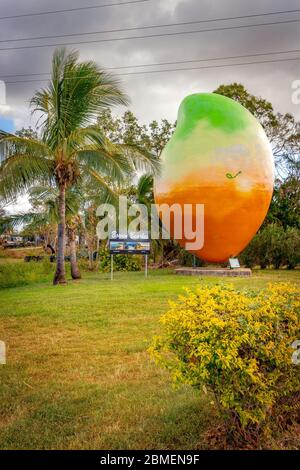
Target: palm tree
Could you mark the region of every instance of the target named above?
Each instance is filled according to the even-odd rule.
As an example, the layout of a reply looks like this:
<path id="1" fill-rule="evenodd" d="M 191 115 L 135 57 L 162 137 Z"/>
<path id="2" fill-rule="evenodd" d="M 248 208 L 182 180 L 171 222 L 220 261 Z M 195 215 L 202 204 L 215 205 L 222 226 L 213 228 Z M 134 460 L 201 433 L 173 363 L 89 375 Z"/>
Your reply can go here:
<path id="1" fill-rule="evenodd" d="M 66 228 L 66 191 L 81 179 L 94 177 L 109 196 L 111 192 L 110 182 L 122 181 L 139 166 L 155 171 L 157 160 L 154 156 L 136 147 L 114 144 L 108 140 L 95 122 L 100 112 L 113 105 L 127 105 L 128 99 L 120 88 L 118 80 L 110 74 L 102 70 L 93 61 L 78 62 L 78 52 L 69 52 L 64 48 L 55 51 L 53 56 L 51 80 L 48 86 L 35 94 L 31 101 L 32 110 L 40 114 L 39 120 L 41 132 L 41 139 L 12 136 L 1 137 L 0 142 L 8 142 L 8 156 L 0 168 L 0 192 L 7 200 L 37 184 L 48 185 L 55 184 L 58 189 L 58 210 L 59 216 L 57 262 L 53 284 L 66 284 L 64 259 Z"/>
<path id="2" fill-rule="evenodd" d="M 76 230 L 81 224 L 81 218 L 79 214 L 81 195 L 80 188 L 73 186 L 66 191 L 65 209 L 66 227 L 66 231 L 69 244 L 70 253 L 71 275 L 72 279 L 80 279 L 81 276 L 77 261 L 76 248 Z M 35 200 L 36 204 L 34 205 L 42 206 L 42 212 L 40 213 L 41 219 L 41 225 L 52 226 L 58 223 L 59 219 L 59 213 L 57 192 L 55 188 L 50 188 L 46 189 L 41 187 L 35 187 L 30 193 L 31 196 L 30 201 Z M 38 213 L 33 213 L 33 223 L 37 218 Z"/>
<path id="3" fill-rule="evenodd" d="M 29 199 L 34 210 L 31 212 L 12 214 L 6 216 L 6 225 L 12 229 L 22 226 L 26 232 L 34 234 L 39 233 L 45 237 L 44 245 L 45 251 L 50 245 L 49 234 L 53 232 L 58 222 L 58 203 L 57 192 L 55 188 L 34 187 L 29 193 L 30 195 Z M 70 252 L 71 275 L 73 279 L 81 279 L 81 274 L 77 263 L 76 246 L 76 230 L 82 225 L 81 218 L 79 214 L 80 200 L 80 190 L 76 187 L 69 189 L 66 193 L 66 226 L 69 244 Z"/>

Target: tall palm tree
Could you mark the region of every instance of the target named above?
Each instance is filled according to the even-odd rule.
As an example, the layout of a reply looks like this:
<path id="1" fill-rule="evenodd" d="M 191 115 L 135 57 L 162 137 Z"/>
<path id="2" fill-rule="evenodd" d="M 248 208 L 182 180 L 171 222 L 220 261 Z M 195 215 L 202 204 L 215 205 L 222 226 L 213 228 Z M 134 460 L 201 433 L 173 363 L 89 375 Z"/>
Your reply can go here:
<path id="1" fill-rule="evenodd" d="M 41 139 L 10 136 L 1 137 L 0 141 L 9 144 L 8 157 L 0 167 L 0 193 L 7 199 L 27 190 L 35 184 L 56 185 L 59 191 L 58 202 L 59 219 L 58 228 L 58 246 L 56 270 L 53 284 L 66 284 L 64 256 L 66 230 L 65 209 L 66 190 L 76 184 L 80 178 L 93 178 L 110 194 L 111 190 L 109 181 L 121 181 L 139 166 L 155 171 L 157 159 L 152 155 L 133 147 L 111 143 L 95 123 L 100 112 L 113 105 L 127 105 L 128 99 L 120 88 L 118 80 L 110 74 L 102 70 L 93 61 L 78 62 L 78 52 L 69 52 L 64 48 L 55 51 L 53 56 L 51 80 L 48 86 L 35 94 L 31 101 L 32 110 L 40 114 Z"/>

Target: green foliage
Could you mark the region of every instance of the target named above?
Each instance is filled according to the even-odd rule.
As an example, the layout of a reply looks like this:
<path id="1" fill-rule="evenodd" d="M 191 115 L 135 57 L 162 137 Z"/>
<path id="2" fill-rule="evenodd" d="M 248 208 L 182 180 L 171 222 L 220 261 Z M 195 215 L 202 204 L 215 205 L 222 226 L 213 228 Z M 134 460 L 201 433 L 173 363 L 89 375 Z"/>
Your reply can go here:
<path id="1" fill-rule="evenodd" d="M 178 258 L 179 260 L 179 264 L 183 266 L 187 266 L 191 267 L 193 266 L 200 267 L 205 266 L 205 262 L 202 260 L 193 256 L 192 254 L 188 252 L 184 249 L 180 247 L 179 248 Z"/>
<path id="2" fill-rule="evenodd" d="M 288 269 L 292 269 L 296 267 L 300 262 L 300 231 L 293 227 L 288 227 L 285 233 L 284 252 L 284 256 L 285 262 L 288 268 Z"/>
<path id="3" fill-rule="evenodd" d="M 266 220 L 267 223 L 274 222 L 279 223 L 285 227 L 295 227 L 300 229 L 300 180 L 293 175 L 282 182 L 277 181 L 275 185 L 273 196 L 269 211 Z"/>
<path id="4" fill-rule="evenodd" d="M 274 223 L 267 225 L 261 229 L 242 253 L 240 256 L 242 263 L 251 268 L 259 264 L 262 269 L 272 265 L 276 269 L 282 266 L 286 266 L 290 269 L 295 268 L 299 262 L 300 264 L 300 231 L 295 228 L 287 228 L 286 230 L 280 225 Z"/>
<path id="5" fill-rule="evenodd" d="M 229 435 L 256 436 L 261 429 L 267 430 L 270 423 L 278 411 L 277 405 L 295 395 L 300 399 L 300 380 L 299 367 L 292 363 L 293 348 L 291 346 L 294 341 L 300 338 L 300 303 L 299 288 L 287 283 L 278 283 L 267 287 L 259 292 L 250 290 L 240 291 L 229 284 L 219 284 L 199 287 L 195 292 L 187 290 L 187 294 L 170 303 L 170 310 L 160 318 L 165 334 L 155 339 L 150 351 L 156 361 L 171 370 L 174 383 L 191 385 L 203 393 L 210 392 L 218 409 L 226 424 Z M 294 410 L 289 410 L 288 416 L 292 421 Z"/>
<path id="6" fill-rule="evenodd" d="M 248 268 L 253 268 L 257 265 L 259 265 L 258 258 L 258 235 L 256 235 L 239 256 L 239 258 L 240 262 Z"/>
<path id="7" fill-rule="evenodd" d="M 54 269 L 54 264 L 51 264 L 48 258 L 44 258 L 41 262 L 36 262 L 34 261 L 27 263 L 22 262 L 5 264 L 0 264 L 0 289 L 23 286 L 39 282 L 49 281 L 53 275 Z"/>
<path id="8" fill-rule="evenodd" d="M 114 271 L 141 271 L 141 255 L 127 255 L 119 254 L 114 256 Z M 111 267 L 111 260 L 109 252 L 106 248 L 102 248 L 99 253 L 100 263 L 100 271 L 106 272 L 110 271 Z"/>
<path id="9" fill-rule="evenodd" d="M 159 156 L 162 150 L 170 138 L 174 131 L 175 125 L 163 118 L 159 124 L 157 121 L 153 121 L 148 125 L 141 125 L 135 115 L 130 111 L 126 111 L 121 118 L 113 116 L 110 110 L 106 110 L 98 117 L 98 122 L 103 131 L 108 138 L 115 143 L 121 143 L 131 145 L 138 145 L 152 152 L 157 156 Z"/>
<path id="10" fill-rule="evenodd" d="M 267 251 L 267 255 L 269 258 L 269 262 L 273 265 L 275 269 L 279 269 L 284 260 L 285 244 L 285 232 L 282 226 L 274 224 L 269 224 L 271 225 L 266 226 L 264 230 L 260 233 L 263 239 L 263 245 L 266 246 Z"/>

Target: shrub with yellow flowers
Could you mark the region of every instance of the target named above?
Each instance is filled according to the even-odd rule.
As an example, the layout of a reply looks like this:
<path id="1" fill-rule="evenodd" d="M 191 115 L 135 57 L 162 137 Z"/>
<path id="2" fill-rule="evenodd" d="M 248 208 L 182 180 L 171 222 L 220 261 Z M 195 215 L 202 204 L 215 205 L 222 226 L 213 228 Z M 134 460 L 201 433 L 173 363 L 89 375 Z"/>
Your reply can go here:
<path id="1" fill-rule="evenodd" d="M 194 292 L 187 290 L 186 295 L 179 296 L 178 301 L 170 301 L 170 310 L 160 318 L 165 334 L 154 339 L 150 352 L 156 361 L 169 369 L 176 383 L 189 384 L 206 393 L 210 392 L 220 413 L 224 420 L 229 435 L 242 434 L 246 436 L 270 429 L 270 423 L 276 421 L 275 417 L 281 403 L 292 396 L 300 398 L 300 366 L 291 360 L 294 352 L 292 343 L 300 339 L 300 293 L 296 286 L 286 283 L 273 284 L 261 290 L 238 290 L 226 283 L 200 287 Z M 289 416 L 293 415 L 292 409 Z"/>

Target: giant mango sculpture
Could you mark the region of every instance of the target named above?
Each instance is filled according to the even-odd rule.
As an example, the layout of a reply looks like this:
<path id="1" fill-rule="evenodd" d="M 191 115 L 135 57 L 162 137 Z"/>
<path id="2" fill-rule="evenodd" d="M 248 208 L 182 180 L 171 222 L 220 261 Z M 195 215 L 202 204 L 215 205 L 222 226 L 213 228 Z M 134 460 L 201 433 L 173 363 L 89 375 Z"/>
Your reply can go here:
<path id="1" fill-rule="evenodd" d="M 155 202 L 160 205 L 166 203 L 170 206 L 176 204 L 183 208 L 184 204 L 204 204 L 204 244 L 202 248 L 192 252 L 198 257 L 211 262 L 223 262 L 240 253 L 252 239 L 266 216 L 272 196 L 274 180 L 274 163 L 270 145 L 263 129 L 254 116 L 240 104 L 226 97 L 211 93 L 201 93 L 187 96 L 180 105 L 175 132 L 161 154 L 162 168 L 161 173 L 155 182 Z M 184 248 L 187 241 L 184 237 L 178 241 Z M 171 236 L 174 237 L 174 228 L 171 223 Z"/>

